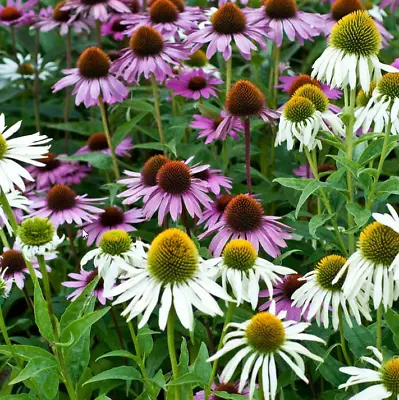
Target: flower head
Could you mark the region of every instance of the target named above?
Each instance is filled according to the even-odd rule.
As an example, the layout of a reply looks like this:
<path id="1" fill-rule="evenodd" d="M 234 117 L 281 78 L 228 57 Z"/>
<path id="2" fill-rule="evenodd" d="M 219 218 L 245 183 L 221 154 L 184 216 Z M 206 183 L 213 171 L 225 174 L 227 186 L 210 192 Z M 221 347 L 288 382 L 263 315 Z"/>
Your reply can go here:
<path id="1" fill-rule="evenodd" d="M 7 26 L 15 26 L 17 27 L 27 25 L 33 22 L 35 14 L 32 9 L 38 2 L 38 0 L 29 0 L 24 3 L 20 0 L 7 0 L 6 6 L 0 5 L 0 24 Z"/>
<path id="2" fill-rule="evenodd" d="M 399 0 L 381 0 L 381 2 L 380 7 L 383 8 L 387 7 L 389 4 L 391 7 L 391 12 L 394 12 L 395 10 L 399 5 Z"/>
<path id="3" fill-rule="evenodd" d="M 209 189 L 213 194 L 218 195 L 220 194 L 222 188 L 228 191 L 232 188 L 232 179 L 222 175 L 222 171 L 217 169 L 213 169 L 209 168 L 199 171 L 192 176 L 201 180 L 207 183 Z"/>
<path id="4" fill-rule="evenodd" d="M 395 231 L 395 232 L 399 233 L 399 217 L 396 211 L 392 205 L 388 204 L 387 205 L 387 206 L 390 212 L 390 214 L 386 214 L 374 213 L 372 215 L 375 220 L 383 225 L 389 227 Z"/>
<path id="5" fill-rule="evenodd" d="M 224 214 L 226 208 L 228 204 L 235 196 L 231 194 L 222 194 L 224 195 L 219 195 L 211 205 L 209 209 L 204 210 L 202 215 L 198 222 L 198 225 L 205 223 L 205 228 L 209 228 L 213 226 L 221 220 Z"/>
<path id="6" fill-rule="evenodd" d="M 106 23 L 102 24 L 101 29 L 101 34 L 104 36 L 112 36 L 112 39 L 122 41 L 125 37 L 124 33 L 125 34 L 127 27 L 126 25 L 121 25 L 122 19 L 122 15 L 120 14 L 114 14 L 116 15 L 112 15 Z"/>

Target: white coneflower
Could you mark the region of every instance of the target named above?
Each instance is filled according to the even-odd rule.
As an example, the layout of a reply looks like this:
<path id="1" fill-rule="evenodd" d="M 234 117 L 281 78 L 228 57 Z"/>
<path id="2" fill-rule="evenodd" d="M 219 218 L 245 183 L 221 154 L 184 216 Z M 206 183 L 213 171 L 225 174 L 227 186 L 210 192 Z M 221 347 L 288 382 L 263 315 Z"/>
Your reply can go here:
<path id="1" fill-rule="evenodd" d="M 361 290 L 355 298 L 347 299 L 343 292 L 342 287 L 345 279 L 345 275 L 341 277 L 337 283 L 332 284 L 332 282 L 347 260 L 343 257 L 338 255 L 329 255 L 320 260 L 315 269 L 305 274 L 302 279 L 306 282 L 292 294 L 293 305 L 303 309 L 302 313 L 309 320 L 316 316 L 316 320 L 318 324 L 322 323 L 326 329 L 329 325 L 329 317 L 331 313 L 333 329 L 337 330 L 339 326 L 339 313 L 341 309 L 348 324 L 352 328 L 351 316 L 353 316 L 358 324 L 362 325 L 361 314 L 367 319 L 371 321 L 371 317 L 368 306 L 368 299 Z"/>
<path id="2" fill-rule="evenodd" d="M 376 348 L 372 346 L 366 347 L 372 352 L 375 358 L 367 357 L 361 357 L 361 360 L 367 362 L 377 369 L 362 368 L 354 367 L 344 367 L 340 368 L 341 372 L 351 376 L 346 383 L 339 386 L 339 389 L 345 389 L 351 386 L 355 385 L 368 383 L 373 384 L 350 398 L 348 400 L 371 400 L 394 399 L 399 399 L 399 358 L 393 358 L 384 362 L 382 353 Z"/>
<path id="3" fill-rule="evenodd" d="M 224 248 L 222 257 L 211 259 L 204 262 L 204 265 L 215 271 L 215 278 L 222 277 L 222 286 L 227 291 L 229 283 L 238 305 L 244 301 L 249 302 L 254 310 L 258 304 L 259 286 L 259 281 L 263 280 L 268 288 L 270 297 L 273 295 L 273 284 L 281 280 L 280 275 L 292 274 L 297 272 L 289 268 L 275 265 L 270 262 L 259 257 L 254 247 L 249 241 L 242 239 L 234 239 Z"/>
<path id="4" fill-rule="evenodd" d="M 44 145 L 52 140 L 52 139 L 38 133 L 33 134 L 12 139 L 10 137 L 19 130 L 22 121 L 18 122 L 9 128 L 6 127 L 4 114 L 0 114 L 0 189 L 6 193 L 14 189 L 14 186 L 18 186 L 23 192 L 25 188 L 24 178 L 29 181 L 34 181 L 29 172 L 17 162 L 22 162 L 38 166 L 44 166 L 44 164 L 34 160 L 45 158 L 45 154 L 49 152 L 50 145 Z"/>
<path id="5" fill-rule="evenodd" d="M 7 271 L 6 269 L 2 269 L 1 271 L 0 269 L 0 298 L 7 298 L 9 293 L 9 289 L 11 286 L 12 278 L 5 278 L 6 273 L 7 275 Z"/>
<path id="6" fill-rule="evenodd" d="M 396 211 L 391 204 L 387 204 L 387 206 L 391 214 L 391 215 L 386 213 L 382 214 L 378 213 L 373 213 L 372 215 L 375 220 L 382 224 L 387 226 L 391 228 L 396 232 L 399 233 L 399 217 Z"/>
<path id="7" fill-rule="evenodd" d="M 28 207 L 33 202 L 24 196 L 18 191 L 12 191 L 8 193 L 5 193 L 8 203 L 15 213 L 20 213 L 18 217 L 22 216 L 22 211 L 29 211 Z M 2 206 L 0 204 L 0 223 L 3 222 L 6 228 L 9 235 L 13 235 L 13 230 L 11 226 L 7 216 L 4 211 Z"/>
<path id="8" fill-rule="evenodd" d="M 223 289 L 211 278 L 211 274 L 204 265 L 193 242 L 186 233 L 178 229 L 173 228 L 164 231 L 154 239 L 147 253 L 140 242 L 136 242 L 136 250 L 142 258 L 142 262 L 122 266 L 125 270 L 120 278 L 126 280 L 110 292 L 114 296 L 119 296 L 114 305 L 131 300 L 122 314 L 129 320 L 143 313 L 139 328 L 145 325 L 160 300 L 159 319 L 159 326 L 161 330 L 165 329 L 169 314 L 173 306 L 182 325 L 189 330 L 193 329 L 194 323 L 193 306 L 204 313 L 211 316 L 224 315 L 213 296 L 226 300 L 232 300 Z"/>
<path id="9" fill-rule="evenodd" d="M 57 233 L 53 224 L 48 219 L 36 218 L 31 218 L 22 222 L 17 231 L 16 244 L 20 249 L 26 259 L 31 260 L 35 259 L 37 255 L 51 255 L 56 253 L 56 248 L 64 241 L 64 236 L 58 237 Z"/>
<path id="10" fill-rule="evenodd" d="M 222 383 L 230 381 L 235 371 L 242 360 L 246 359 L 241 371 L 238 391 L 241 392 L 250 377 L 250 389 L 249 398 L 252 400 L 259 371 L 262 370 L 263 387 L 265 399 L 274 399 L 277 391 L 277 377 L 276 358 L 283 359 L 299 378 L 308 383 L 305 373 L 305 364 L 300 356 L 306 356 L 316 361 L 323 362 L 322 358 L 312 353 L 299 342 L 304 341 L 312 341 L 324 343 L 319 337 L 302 332 L 311 324 L 305 323 L 298 323 L 294 321 L 282 321 L 286 315 L 285 311 L 275 315 L 275 304 L 273 300 L 268 312 L 262 312 L 243 323 L 231 323 L 227 326 L 236 330 L 227 333 L 224 339 L 224 347 L 208 359 L 209 362 L 219 358 L 231 351 L 240 349 L 226 365 L 219 379 Z"/>
<path id="11" fill-rule="evenodd" d="M 352 89 L 356 89 L 359 84 L 365 92 L 368 92 L 372 81 L 377 82 L 381 77 L 381 70 L 393 72 L 398 71 L 394 67 L 383 64 L 379 61 L 378 56 L 382 44 L 381 36 L 373 20 L 366 11 L 356 11 L 345 16 L 333 27 L 329 41 L 328 47 L 316 61 L 313 66 L 312 76 L 334 87 L 344 88 L 348 86 Z"/>
<path id="12" fill-rule="evenodd" d="M 381 78 L 373 92 L 371 97 L 367 104 L 362 111 L 356 115 L 356 121 L 354 127 L 355 132 L 361 127 L 362 127 L 363 132 L 368 132 L 373 124 L 374 132 L 382 132 L 390 126 L 390 132 L 395 135 L 399 134 L 399 73 L 388 73 Z"/>
<path id="13" fill-rule="evenodd" d="M 354 112 L 355 120 L 355 124 L 356 122 L 367 106 L 373 94 L 374 89 L 376 88 L 376 84 L 373 82 L 371 82 L 369 91 L 367 92 L 361 89 L 358 93 L 356 97 L 356 106 Z M 362 133 L 366 133 L 368 132 L 364 132 Z"/>
<path id="14" fill-rule="evenodd" d="M 109 297 L 109 293 L 116 281 L 116 280 L 124 270 L 126 265 L 139 263 L 140 259 L 140 254 L 136 252 L 132 240 L 126 231 L 117 229 L 104 232 L 99 243 L 99 247 L 90 251 L 82 258 L 81 263 L 82 267 L 88 263 L 88 261 L 93 260 L 94 265 L 98 270 L 99 275 L 104 279 L 104 296 Z"/>
<path id="15" fill-rule="evenodd" d="M 359 292 L 364 290 L 366 300 L 372 296 L 374 308 L 377 310 L 381 303 L 385 308 L 392 307 L 393 301 L 397 299 L 399 295 L 399 284 L 393 280 L 396 275 L 399 279 L 399 233 L 395 232 L 393 229 L 378 222 L 373 222 L 362 231 L 357 245 L 358 249 L 355 253 L 351 255 L 332 283 L 336 284 L 346 272 L 346 277 L 342 287 L 345 295 L 351 300 L 358 296 Z"/>

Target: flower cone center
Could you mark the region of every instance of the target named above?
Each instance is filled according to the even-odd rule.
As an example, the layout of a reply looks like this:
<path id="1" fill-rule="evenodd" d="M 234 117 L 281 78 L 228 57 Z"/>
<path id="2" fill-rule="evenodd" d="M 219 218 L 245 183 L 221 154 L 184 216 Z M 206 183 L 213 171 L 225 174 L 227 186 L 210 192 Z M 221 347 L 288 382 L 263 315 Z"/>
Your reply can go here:
<path id="1" fill-rule="evenodd" d="M 131 0 L 127 5 L 129 9 L 130 9 L 133 14 L 139 13 L 141 9 L 141 5 L 139 1 L 137 0 Z"/>
<path id="2" fill-rule="evenodd" d="M 196 67 L 198 68 L 206 66 L 208 63 L 205 52 L 201 50 L 197 50 L 196 52 L 189 56 L 189 60 L 185 60 L 185 64 L 192 67 Z"/>
<path id="3" fill-rule="evenodd" d="M 225 210 L 227 206 L 234 197 L 234 195 L 226 194 L 222 195 L 215 201 L 215 206 L 217 211 L 221 213 L 223 213 Z"/>
<path id="4" fill-rule="evenodd" d="M 209 169 L 205 169 L 205 170 L 198 172 L 193 175 L 193 177 L 198 179 L 208 181 L 206 180 L 210 179 L 210 173 Z"/>
<path id="5" fill-rule="evenodd" d="M 114 32 L 124 32 L 126 29 L 126 25 L 122 25 L 121 22 L 122 21 L 118 19 L 113 22 L 111 29 Z"/>
<path id="6" fill-rule="evenodd" d="M 226 105 L 227 110 L 234 116 L 242 117 L 246 117 L 256 115 L 261 112 L 264 107 L 265 103 L 265 99 L 263 93 L 254 85 L 250 81 L 241 80 L 236 83 L 233 86 L 229 91 L 227 96 Z"/>
<path id="7" fill-rule="evenodd" d="M 223 261 L 226 266 L 233 269 L 246 272 L 253 268 L 258 257 L 256 250 L 250 242 L 246 240 L 240 239 L 235 239 L 228 243 L 225 248 L 223 252 Z"/>
<path id="8" fill-rule="evenodd" d="M 151 6 L 149 12 L 150 17 L 152 22 L 156 24 L 161 23 L 172 23 L 178 19 L 179 12 L 177 7 L 171 1 L 167 0 L 156 0 Z"/>
<path id="9" fill-rule="evenodd" d="M 221 391 L 231 394 L 239 394 L 237 385 L 235 383 L 231 382 L 225 382 L 227 383 L 222 383 L 217 386 L 216 387 L 213 391 L 218 391 L 223 392 Z M 222 398 L 216 395 L 213 395 L 213 399 L 216 400 L 222 400 Z"/>
<path id="10" fill-rule="evenodd" d="M 2 270 L 7 269 L 6 274 L 11 275 L 15 273 L 21 272 L 26 269 L 26 264 L 23 256 L 21 252 L 13 249 L 10 249 L 2 253 L 0 264 Z"/>
<path id="11" fill-rule="evenodd" d="M 307 84 L 302 86 L 296 91 L 294 95 L 306 98 L 310 100 L 318 111 L 323 112 L 327 111 L 328 105 L 328 99 L 327 97 L 320 88 L 312 84 Z"/>
<path id="12" fill-rule="evenodd" d="M 213 122 L 213 129 L 216 130 L 223 121 L 224 119 L 224 118 L 220 116 L 216 118 L 215 118 Z"/>
<path id="13" fill-rule="evenodd" d="M 45 158 L 39 160 L 44 164 L 46 165 L 40 168 L 47 171 L 51 171 L 59 167 L 60 165 L 60 161 L 56 159 L 57 155 L 54 153 L 50 152 L 46 154 L 45 153 Z"/>
<path id="14" fill-rule="evenodd" d="M 0 161 L 2 158 L 3 160 L 6 154 L 7 154 L 8 146 L 7 142 L 3 135 L 0 132 Z"/>
<path id="15" fill-rule="evenodd" d="M 150 274 L 165 285 L 169 283 L 180 283 L 185 282 L 194 276 L 198 268 L 198 251 L 194 243 L 185 232 L 178 229 L 173 228 L 166 230 L 157 236 L 152 243 L 148 253 L 148 261 Z"/>
<path id="16" fill-rule="evenodd" d="M 162 166 L 159 170 L 157 176 L 157 181 L 162 190 L 169 194 L 176 195 L 180 195 L 186 192 L 190 188 L 191 184 L 191 176 L 189 167 L 185 163 L 178 161 L 170 161 Z"/>
<path id="17" fill-rule="evenodd" d="M 313 103 L 309 99 L 302 97 L 294 96 L 287 102 L 284 108 L 283 113 L 286 119 L 293 123 L 298 123 L 304 121 L 309 118 L 312 117 L 316 109 Z"/>
<path id="18" fill-rule="evenodd" d="M 89 47 L 82 53 L 78 60 L 77 64 L 80 74 L 87 78 L 101 78 L 107 76 L 110 68 L 110 60 L 107 54 L 100 49 L 96 47 Z"/>
<path id="19" fill-rule="evenodd" d="M 33 75 L 35 71 L 34 68 L 34 66 L 30 63 L 23 63 L 18 66 L 17 71 L 19 73 L 22 75 Z"/>
<path id="20" fill-rule="evenodd" d="M 395 358 L 387 362 L 386 362 L 381 371 L 382 375 L 382 382 L 386 389 L 390 392 L 392 392 L 393 396 L 397 396 L 399 393 L 399 358 Z"/>
<path id="21" fill-rule="evenodd" d="M 106 3 L 107 3 L 107 0 L 82 0 L 82 2 L 84 5 L 93 6 L 97 4 Z"/>
<path id="22" fill-rule="evenodd" d="M 21 225 L 18 229 L 18 235 L 23 243 L 30 246 L 39 246 L 48 243 L 52 240 L 55 233 L 55 229 L 52 223 L 48 219 L 44 218 L 40 218 L 36 217 L 36 218 L 24 220 Z"/>
<path id="23" fill-rule="evenodd" d="M 283 294 L 285 298 L 291 299 L 293 293 L 303 285 L 307 282 L 304 280 L 298 280 L 303 277 L 302 276 L 301 274 L 291 274 L 284 278 L 282 285 Z"/>
<path id="24" fill-rule="evenodd" d="M 56 185 L 48 191 L 47 198 L 47 203 L 49 208 L 54 211 L 61 211 L 71 209 L 75 206 L 76 202 L 76 192 L 69 187 L 65 185 L 60 184 Z"/>
<path id="25" fill-rule="evenodd" d="M 296 0 L 265 0 L 264 3 L 266 13 L 269 18 L 279 19 L 283 19 L 294 18 L 296 15 L 297 9 Z"/>
<path id="26" fill-rule="evenodd" d="M 241 33 L 245 30 L 246 26 L 246 18 L 243 12 L 235 4 L 231 3 L 227 3 L 218 8 L 218 10 L 211 16 L 211 21 L 213 25 L 213 29 L 217 32 L 221 34 L 236 34 Z"/>
<path id="27" fill-rule="evenodd" d="M 147 160 L 142 169 L 141 173 L 144 184 L 148 186 L 154 186 L 157 184 L 156 177 L 158 172 L 163 165 L 170 161 L 168 158 L 162 155 L 156 155 Z"/>
<path id="28" fill-rule="evenodd" d="M 9 22 L 16 20 L 22 16 L 21 12 L 17 9 L 17 8 L 9 6 L 11 7 L 6 7 L 1 10 L 0 15 L 0 19 L 4 21 Z"/>
<path id="29" fill-rule="evenodd" d="M 135 31 L 131 38 L 129 43 L 130 47 L 134 52 L 137 56 L 142 57 L 151 56 L 155 56 L 161 53 L 164 45 L 164 40 L 160 33 L 153 28 L 148 26 L 142 26 Z"/>
<path id="30" fill-rule="evenodd" d="M 102 250 L 104 252 L 113 256 L 118 256 L 130 250 L 132 241 L 128 233 L 122 230 L 111 230 L 104 233 L 101 238 L 99 246 Z"/>
<path id="31" fill-rule="evenodd" d="M 335 278 L 338 273 L 342 268 L 346 262 L 346 260 L 344 257 L 337 255 L 329 255 L 320 260 L 315 269 L 316 271 L 316 278 L 319 285 L 324 289 L 330 291 L 340 291 L 345 280 L 347 274 L 346 271 L 336 284 L 333 285 L 332 282 Z"/>
<path id="32" fill-rule="evenodd" d="M 364 10 L 365 8 L 361 1 L 362 0 L 335 0 L 331 7 L 331 13 L 334 19 L 337 21 L 341 19 L 352 12 Z"/>
<path id="33" fill-rule="evenodd" d="M 65 11 L 61 9 L 65 6 L 65 1 L 60 1 L 62 2 L 57 3 L 53 10 L 53 19 L 58 22 L 68 22 L 70 18 L 70 11 Z"/>
<path id="34" fill-rule="evenodd" d="M 197 91 L 204 89 L 206 86 L 207 88 L 207 81 L 204 77 L 196 76 L 190 79 L 188 83 L 188 87 L 190 90 Z"/>
<path id="35" fill-rule="evenodd" d="M 112 206 L 105 208 L 103 213 L 100 214 L 100 221 L 102 225 L 110 227 L 120 224 L 124 222 L 124 214 L 122 210 L 118 207 Z"/>
<path id="36" fill-rule="evenodd" d="M 392 100 L 396 98 L 399 98 L 399 73 L 386 73 L 381 79 L 378 83 L 378 89 L 381 94 L 390 97 Z"/>
<path id="37" fill-rule="evenodd" d="M 288 90 L 289 97 L 293 96 L 296 91 L 301 87 L 307 84 L 312 84 L 320 88 L 320 84 L 316 79 L 312 78 L 308 75 L 304 74 L 297 76 L 296 78 L 291 84 Z"/>
<path id="38" fill-rule="evenodd" d="M 183 12 L 185 9 L 185 2 L 182 0 L 168 0 L 170 1 L 175 5 L 179 12 Z"/>
<path id="39" fill-rule="evenodd" d="M 108 144 L 107 139 L 105 133 L 96 133 L 92 135 L 88 138 L 87 145 L 90 151 L 99 151 L 103 150 L 108 149 Z"/>
<path id="40" fill-rule="evenodd" d="M 228 204 L 225 211 L 225 216 L 227 224 L 234 232 L 248 232 L 258 229 L 262 224 L 263 213 L 264 211 L 262 205 L 256 200 L 248 195 L 241 194 L 234 197 Z"/>
<path id="41" fill-rule="evenodd" d="M 370 89 L 368 93 L 366 93 L 362 90 L 359 91 L 356 98 L 356 105 L 359 107 L 365 107 L 368 103 L 372 96 L 372 94 L 376 86 L 377 85 L 373 82 L 370 82 Z"/>

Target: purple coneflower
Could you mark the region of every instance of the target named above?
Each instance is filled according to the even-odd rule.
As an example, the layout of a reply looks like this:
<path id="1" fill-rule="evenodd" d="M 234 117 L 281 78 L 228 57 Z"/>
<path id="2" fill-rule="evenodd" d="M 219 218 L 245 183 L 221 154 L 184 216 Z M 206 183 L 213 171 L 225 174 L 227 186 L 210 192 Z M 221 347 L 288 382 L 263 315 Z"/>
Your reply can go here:
<path id="1" fill-rule="evenodd" d="M 264 5 L 257 9 L 247 9 L 246 16 L 251 23 L 262 21 L 266 23 L 263 33 L 265 36 L 276 43 L 277 47 L 281 47 L 284 34 L 284 32 L 290 41 L 298 40 L 303 45 L 305 40 L 312 40 L 322 32 L 323 26 L 323 21 L 319 13 L 309 13 L 298 10 L 296 0 L 264 0 Z"/>
<path id="2" fill-rule="evenodd" d="M 214 85 L 219 85 L 224 82 L 220 79 L 216 78 L 212 73 L 207 73 L 200 69 L 188 71 L 183 71 L 177 76 L 168 80 L 166 84 L 166 87 L 172 90 L 174 95 L 180 95 L 188 99 L 192 99 L 197 100 L 203 97 L 207 99 L 210 97 L 217 97 L 217 92 L 219 89 Z"/>
<path id="3" fill-rule="evenodd" d="M 77 195 L 76 192 L 66 185 L 58 184 L 51 188 L 44 199 L 39 197 L 33 202 L 31 208 L 36 210 L 29 215 L 30 218 L 36 217 L 47 218 L 57 227 L 64 223 L 70 224 L 74 222 L 79 225 L 86 221 L 91 221 L 96 218 L 96 214 L 101 213 L 102 209 L 94 206 L 95 203 L 102 203 L 100 202 L 106 198 L 91 199 L 87 198 L 86 195 Z"/>
<path id="4" fill-rule="evenodd" d="M 18 27 L 32 23 L 35 15 L 32 9 L 38 2 L 40 0 L 29 0 L 22 4 L 22 0 L 7 0 L 6 6 L 0 5 L 0 24 L 8 26 L 14 26 Z"/>
<path id="5" fill-rule="evenodd" d="M 291 298 L 292 294 L 306 282 L 305 280 L 299 280 L 297 279 L 302 278 L 302 274 L 293 274 L 289 275 L 286 275 L 282 280 L 275 283 L 273 290 L 273 300 L 276 304 L 276 312 L 279 313 L 282 311 L 287 311 L 286 319 L 287 321 L 292 320 L 299 322 L 301 321 L 302 312 L 302 308 L 298 307 L 292 305 L 293 301 Z M 262 304 L 259 308 L 260 311 L 266 311 L 270 308 L 271 300 L 268 300 L 266 303 Z M 259 293 L 259 298 L 270 298 L 269 290 L 264 290 Z"/>
<path id="6" fill-rule="evenodd" d="M 67 275 L 74 280 L 70 281 L 60 283 L 65 287 L 74 288 L 76 289 L 65 298 L 72 300 L 71 301 L 75 301 L 88 285 L 97 277 L 98 273 L 97 269 L 91 271 L 87 271 L 82 268 L 79 273 L 71 273 Z M 99 282 L 93 292 L 94 294 L 102 305 L 106 305 L 106 300 L 113 300 L 113 296 L 104 296 L 104 291 L 103 278 L 100 278 Z"/>
<path id="7" fill-rule="evenodd" d="M 105 133 L 99 132 L 98 133 L 92 134 L 87 141 L 87 144 L 76 152 L 76 155 L 92 152 L 100 151 L 105 154 L 111 155 L 111 151 L 110 151 Z M 132 137 L 127 136 L 116 146 L 114 150 L 116 156 L 123 157 L 128 157 L 133 147 L 132 142 Z"/>
<path id="8" fill-rule="evenodd" d="M 98 247 L 102 234 L 110 230 L 123 230 L 127 232 L 135 231 L 136 229 L 132 224 L 140 223 L 144 221 L 142 209 L 134 208 L 124 212 L 120 207 L 115 206 L 111 206 L 105 208 L 101 213 L 97 215 L 95 221 L 85 223 L 81 226 L 88 233 L 87 245 L 90 246 L 95 242 Z"/>
<path id="9" fill-rule="evenodd" d="M 49 151 L 41 161 L 45 165 L 41 166 L 29 166 L 27 170 L 35 181 L 34 185 L 36 190 L 42 190 L 47 189 L 60 182 L 66 185 L 79 184 L 81 180 L 87 176 L 89 171 L 87 167 L 77 162 L 68 162 L 57 159 L 57 155 Z M 65 154 L 61 154 L 60 157 L 65 156 Z"/>
<path id="10" fill-rule="evenodd" d="M 37 21 L 34 26 L 42 32 L 48 32 L 59 27 L 60 35 L 66 35 L 71 28 L 74 32 L 79 33 L 86 31 L 88 34 L 90 31 L 90 23 L 82 20 L 78 17 L 72 15 L 70 10 L 66 11 L 62 9 L 67 1 L 63 0 L 56 4 L 54 8 L 50 6 L 41 9 L 37 17 Z"/>
<path id="11" fill-rule="evenodd" d="M 266 26 L 264 19 L 259 19 L 256 21 L 250 22 L 242 10 L 233 3 L 227 3 L 217 9 L 217 10 L 211 17 L 210 21 L 206 22 L 204 27 L 188 36 L 188 45 L 194 45 L 191 52 L 194 52 L 201 48 L 205 43 L 209 43 L 206 53 L 208 60 L 218 51 L 221 53 L 226 61 L 230 59 L 232 54 L 232 48 L 231 43 L 234 42 L 243 57 L 248 60 L 251 58 L 251 50 L 256 50 L 257 48 L 253 41 L 257 42 L 263 50 L 265 47 L 265 43 L 263 37 Z"/>
<path id="12" fill-rule="evenodd" d="M 78 60 L 76 68 L 61 70 L 67 76 L 58 81 L 53 87 L 53 92 L 56 92 L 68 86 L 76 85 L 71 93 L 76 95 L 75 103 L 78 105 L 83 102 L 86 108 L 99 104 L 99 97 L 101 96 L 104 102 L 110 104 L 123 101 L 127 97 L 129 92 L 127 88 L 110 73 L 111 63 L 107 54 L 97 47 L 88 47 L 81 55 Z"/>
<path id="13" fill-rule="evenodd" d="M 383 8 L 387 7 L 389 5 L 391 6 L 391 10 L 393 13 L 398 6 L 399 8 L 399 0 L 381 0 L 380 7 Z"/>
<path id="14" fill-rule="evenodd" d="M 198 221 L 198 225 L 205 223 L 205 228 L 207 229 L 213 226 L 219 222 L 222 218 L 225 210 L 228 204 L 234 197 L 234 195 L 228 194 L 218 195 L 215 201 L 211 204 L 209 209 L 206 209 L 203 213 L 201 217 Z"/>
<path id="15" fill-rule="evenodd" d="M 208 169 L 208 165 L 189 167 L 185 162 L 177 161 L 169 161 L 160 168 L 156 176 L 157 185 L 148 189 L 143 200 L 144 205 L 143 210 L 145 216 L 149 219 L 158 211 L 158 225 L 162 224 L 166 215 L 169 213 L 174 222 L 178 219 L 185 209 L 191 217 L 202 215 L 201 205 L 207 208 L 212 201 L 206 193 L 208 192 L 208 184 L 204 181 L 195 177 L 196 174 Z"/>
<path id="16" fill-rule="evenodd" d="M 198 139 L 205 138 L 205 144 L 212 143 L 217 137 L 217 129 L 227 115 L 225 111 L 222 111 L 219 117 L 213 118 L 208 117 L 196 114 L 192 117 L 195 119 L 191 122 L 190 127 L 201 130 L 198 136 Z M 231 123 L 230 130 L 224 130 L 223 134 L 220 135 L 218 139 L 221 140 L 225 140 L 227 136 L 231 136 L 234 140 L 238 140 L 238 133 L 242 133 L 244 129 L 242 122 L 238 119 Z"/>
<path id="17" fill-rule="evenodd" d="M 111 71 L 115 73 L 129 83 L 138 82 L 142 74 L 147 80 L 153 75 L 158 82 L 163 82 L 167 76 L 173 76 L 174 74 L 170 65 L 180 66 L 180 60 L 187 59 L 187 51 L 178 43 L 170 43 L 166 41 L 167 38 L 163 36 L 155 29 L 149 26 L 141 26 L 135 30 L 129 41 L 129 47 L 121 51 L 121 56 L 112 64 Z"/>
<path id="18" fill-rule="evenodd" d="M 208 168 L 194 174 L 193 177 L 200 179 L 208 184 L 209 190 L 216 195 L 219 195 L 221 191 L 221 188 L 224 188 L 228 192 L 232 187 L 231 183 L 233 179 L 223 176 L 221 170 L 215 169 L 210 169 L 208 165 Z M 185 162 L 188 164 L 190 160 Z"/>
<path id="19" fill-rule="evenodd" d="M 143 14 L 130 15 L 125 18 L 121 23 L 126 26 L 126 34 L 131 36 L 138 27 L 146 25 L 154 28 L 163 35 L 169 37 L 173 37 L 177 40 L 181 39 L 181 34 L 186 35 L 198 29 L 198 22 L 205 19 L 202 12 L 199 12 L 200 8 L 191 7 L 186 11 L 184 2 L 180 0 L 156 0 L 151 3 L 147 13 Z"/>
<path id="20" fill-rule="evenodd" d="M 91 17 L 95 19 L 103 22 L 107 21 L 110 16 L 110 10 L 113 13 L 130 13 L 130 10 L 124 1 L 118 0 L 68 0 L 62 10 L 71 10 L 74 14 L 83 18 Z"/>
<path id="21" fill-rule="evenodd" d="M 104 36 L 112 36 L 113 39 L 121 41 L 125 38 L 124 34 L 126 30 L 126 26 L 121 24 L 122 19 L 122 15 L 120 14 L 114 14 L 116 15 L 112 15 L 106 23 L 102 24 L 101 29 L 101 34 Z"/>
<path id="22" fill-rule="evenodd" d="M 302 74 L 297 76 L 280 76 L 280 84 L 276 85 L 276 88 L 280 88 L 290 96 L 293 96 L 297 89 L 307 84 L 312 84 L 320 88 L 326 96 L 330 99 L 335 100 L 339 99 L 342 95 L 342 91 L 338 89 L 329 87 L 330 85 L 323 84 L 306 74 Z"/>
<path id="23" fill-rule="evenodd" d="M 234 382 L 227 382 L 225 383 L 219 383 L 219 385 L 212 383 L 212 391 L 217 392 L 217 391 L 221 392 L 225 392 L 231 394 L 235 394 L 244 396 L 248 396 L 249 394 L 249 388 L 245 387 L 242 392 L 239 392 L 238 387 L 239 384 Z M 205 392 L 203 391 L 199 391 L 201 392 L 197 392 L 194 396 L 194 400 L 208 400 L 205 396 Z M 218 400 L 221 398 L 216 395 L 217 394 L 212 394 L 209 396 L 209 400 Z"/>
<path id="24" fill-rule="evenodd" d="M 263 207 L 258 200 L 251 196 L 246 194 L 241 194 L 234 197 L 228 204 L 224 212 L 222 219 L 216 224 L 210 227 L 202 234 L 198 237 L 201 239 L 216 232 L 216 234 L 210 244 L 209 249 L 215 257 L 220 256 L 226 243 L 231 239 L 245 239 L 252 243 L 257 252 L 260 246 L 272 257 L 277 257 L 280 253 L 280 247 L 287 247 L 285 239 L 289 239 L 293 236 L 284 230 L 293 229 L 277 220 L 281 218 L 273 216 L 265 216 Z"/>

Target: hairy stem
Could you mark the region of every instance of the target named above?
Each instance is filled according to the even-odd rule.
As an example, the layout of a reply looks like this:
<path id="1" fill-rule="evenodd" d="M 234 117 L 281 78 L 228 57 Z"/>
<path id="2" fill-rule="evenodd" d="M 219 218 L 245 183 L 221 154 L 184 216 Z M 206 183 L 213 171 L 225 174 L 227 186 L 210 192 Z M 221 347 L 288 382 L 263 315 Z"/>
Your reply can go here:
<path id="1" fill-rule="evenodd" d="M 160 104 L 158 86 L 154 74 L 152 74 L 151 77 L 153 95 L 154 101 L 155 117 L 158 129 L 160 141 L 163 146 L 165 143 L 165 138 L 164 136 L 162 123 L 160 109 Z"/>

